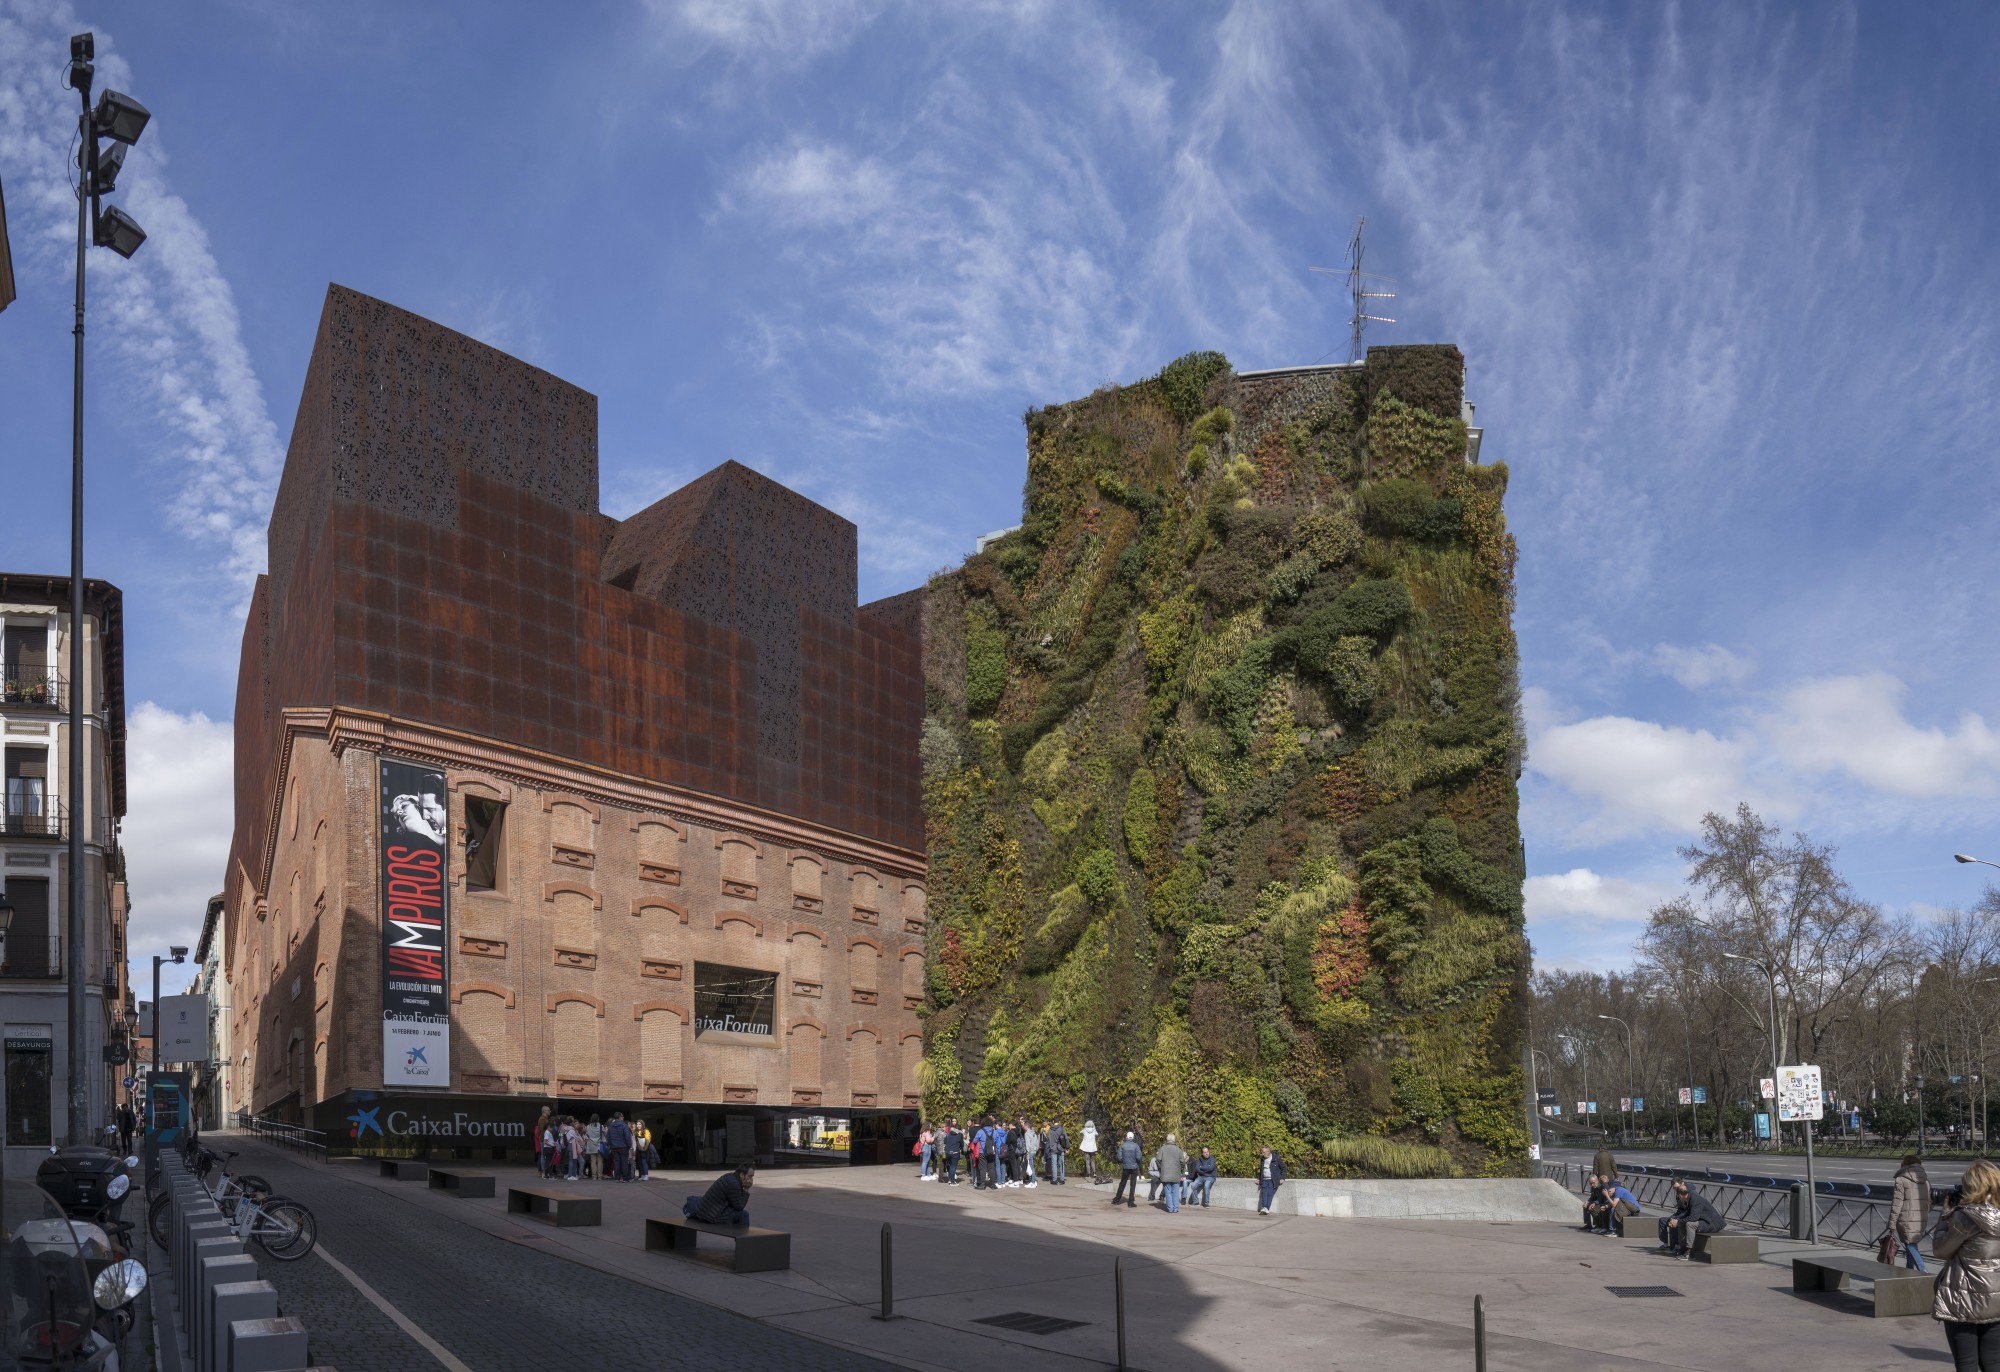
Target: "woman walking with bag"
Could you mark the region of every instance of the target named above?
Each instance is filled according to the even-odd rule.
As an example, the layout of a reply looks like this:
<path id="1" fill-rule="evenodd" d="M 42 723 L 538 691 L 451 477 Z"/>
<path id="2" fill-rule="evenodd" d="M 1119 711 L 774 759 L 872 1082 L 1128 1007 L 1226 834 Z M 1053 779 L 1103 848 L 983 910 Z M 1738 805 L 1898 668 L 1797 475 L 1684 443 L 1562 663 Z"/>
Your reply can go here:
<path id="1" fill-rule="evenodd" d="M 1968 1165 L 1955 1200 L 1946 1200 L 1932 1247 L 1933 1257 L 1942 1264 L 1935 1282 L 1933 1316 L 1942 1323 L 1957 1372 L 2000 1372 L 2000 1166 L 1981 1158 Z"/>

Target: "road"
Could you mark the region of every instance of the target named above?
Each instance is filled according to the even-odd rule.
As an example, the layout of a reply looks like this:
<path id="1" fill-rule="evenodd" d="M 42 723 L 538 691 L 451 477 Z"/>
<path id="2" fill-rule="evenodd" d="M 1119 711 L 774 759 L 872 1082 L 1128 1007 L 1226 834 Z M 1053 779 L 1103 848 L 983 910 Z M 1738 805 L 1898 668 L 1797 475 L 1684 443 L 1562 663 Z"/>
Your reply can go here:
<path id="1" fill-rule="evenodd" d="M 1806 1159 L 1802 1154 L 1768 1154 L 1749 1152 L 1681 1151 L 1645 1148 L 1620 1149 L 1613 1144 L 1612 1151 L 1621 1162 L 1702 1170 L 1733 1171 L 1753 1175 L 1804 1178 Z M 1897 1165 L 1895 1159 L 1821 1156 L 1815 1158 L 1814 1173 L 1816 1179 L 1887 1184 L 1893 1176 Z M 1966 1163 L 1957 1160 L 1929 1159 L 1924 1166 L 1933 1185 L 1957 1185 Z M 1588 1149 L 1544 1147 L 1544 1159 L 1588 1167 L 1594 1152 Z"/>

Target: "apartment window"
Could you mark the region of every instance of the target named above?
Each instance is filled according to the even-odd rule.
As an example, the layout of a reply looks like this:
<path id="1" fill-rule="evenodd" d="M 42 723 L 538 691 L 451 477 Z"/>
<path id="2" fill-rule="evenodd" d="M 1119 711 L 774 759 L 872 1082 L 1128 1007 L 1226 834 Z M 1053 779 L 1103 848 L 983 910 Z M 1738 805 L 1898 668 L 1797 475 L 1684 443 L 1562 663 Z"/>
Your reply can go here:
<path id="1" fill-rule="evenodd" d="M 499 889 L 499 877 L 503 870 L 502 854 L 506 805 L 501 802 L 469 794 L 465 799 L 466 837 L 465 871 L 467 891 L 493 891 Z"/>
<path id="2" fill-rule="evenodd" d="M 52 1034 L 46 1029 L 24 1031 L 8 1029 L 5 1041 L 6 1119 L 6 1141 L 9 1146 L 51 1146 L 52 1142 Z"/>

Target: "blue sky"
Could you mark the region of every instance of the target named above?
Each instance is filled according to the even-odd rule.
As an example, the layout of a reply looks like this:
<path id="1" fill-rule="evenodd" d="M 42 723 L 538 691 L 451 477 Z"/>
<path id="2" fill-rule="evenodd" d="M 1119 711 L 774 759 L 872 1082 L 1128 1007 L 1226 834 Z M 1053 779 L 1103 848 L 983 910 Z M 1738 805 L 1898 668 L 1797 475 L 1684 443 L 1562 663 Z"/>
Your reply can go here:
<path id="1" fill-rule="evenodd" d="M 0 318 L 0 450 L 8 477 L 10 570 L 66 567 L 70 104 L 57 82 L 70 31 L 95 28 L 103 73 L 155 112 L 116 197 L 153 235 L 131 264 L 93 252 L 89 570 L 126 588 L 136 953 L 191 935 L 227 851 L 228 735 L 240 617 L 326 283 L 338 280 L 490 341 L 598 394 L 605 507 L 623 515 L 728 457 L 760 467 L 859 523 L 865 596 L 903 590 L 1018 516 L 1024 409 L 1144 375 L 1190 348 L 1219 347 L 1242 369 L 1338 358 L 1346 344 L 1335 266 L 1357 213 L 1401 295 L 1377 341 L 1457 341 L 1492 458 L 1510 463 L 1530 752 L 1523 790 L 1532 934 L 1545 964 L 1615 966 L 1650 907 L 1679 883 L 1676 851 L 1704 810 L 1750 802 L 1840 848 L 1855 884 L 1885 906 L 1922 912 L 1978 895 L 1954 848 L 2000 857 L 2000 724 L 1994 723 L 2000 467 L 1991 459 L 2000 269 L 1993 260 L 2000 20 L 1981 5 L 1614 7 L 1548 4 L 903 4 L 882 0 L 314 6 L 243 0 L 179 7 L 0 0 L 0 153 L 22 298 Z"/>

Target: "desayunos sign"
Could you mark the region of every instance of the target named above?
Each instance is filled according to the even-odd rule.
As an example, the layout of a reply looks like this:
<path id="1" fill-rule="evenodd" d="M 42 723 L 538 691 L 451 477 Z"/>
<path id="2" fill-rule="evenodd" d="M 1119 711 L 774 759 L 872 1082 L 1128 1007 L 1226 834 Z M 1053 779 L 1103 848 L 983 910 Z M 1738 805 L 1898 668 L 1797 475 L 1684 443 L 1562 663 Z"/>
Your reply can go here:
<path id="1" fill-rule="evenodd" d="M 383 1084 L 443 1088 L 449 1087 L 449 1006 L 446 953 L 449 821 L 443 772 L 428 766 L 383 758 L 379 761 L 381 887 L 383 906 Z"/>

